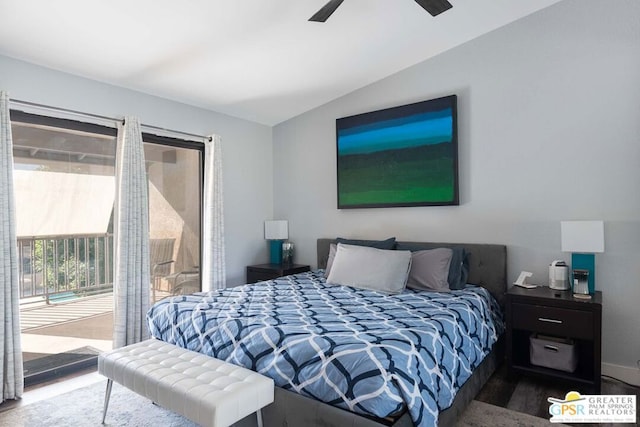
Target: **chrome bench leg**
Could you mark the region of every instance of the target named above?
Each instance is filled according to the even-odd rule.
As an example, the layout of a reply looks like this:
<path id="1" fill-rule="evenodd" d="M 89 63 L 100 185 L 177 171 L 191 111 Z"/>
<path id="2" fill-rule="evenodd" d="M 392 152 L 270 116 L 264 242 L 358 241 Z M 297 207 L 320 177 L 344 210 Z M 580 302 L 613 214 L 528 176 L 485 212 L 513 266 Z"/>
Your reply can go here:
<path id="1" fill-rule="evenodd" d="M 257 427 L 263 427 L 263 422 L 262 418 L 261 409 L 259 409 L 256 411 L 257 421 Z"/>
<path id="2" fill-rule="evenodd" d="M 104 405 L 102 421 L 102 424 L 105 424 L 105 420 L 109 402 L 111 392 L 113 383 L 112 379 L 108 379 L 106 388 Z"/>

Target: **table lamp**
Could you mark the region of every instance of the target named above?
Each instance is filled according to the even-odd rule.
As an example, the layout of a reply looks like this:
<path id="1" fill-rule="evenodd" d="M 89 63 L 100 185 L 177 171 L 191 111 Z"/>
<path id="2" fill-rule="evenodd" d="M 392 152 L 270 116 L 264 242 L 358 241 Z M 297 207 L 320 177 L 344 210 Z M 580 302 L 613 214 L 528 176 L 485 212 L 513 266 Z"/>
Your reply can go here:
<path id="1" fill-rule="evenodd" d="M 588 298 L 595 293 L 595 253 L 600 253 L 604 252 L 604 225 L 603 221 L 561 221 L 561 242 L 563 252 L 572 252 L 572 262 L 571 260 L 572 274 L 573 292 L 576 297 Z M 576 289 L 576 282 L 579 284 Z"/>
<path id="2" fill-rule="evenodd" d="M 288 221 L 284 220 L 270 220 L 264 222 L 264 229 L 265 239 L 269 240 L 270 252 L 270 263 L 275 264 L 282 264 L 282 244 L 284 240 L 288 239 Z"/>

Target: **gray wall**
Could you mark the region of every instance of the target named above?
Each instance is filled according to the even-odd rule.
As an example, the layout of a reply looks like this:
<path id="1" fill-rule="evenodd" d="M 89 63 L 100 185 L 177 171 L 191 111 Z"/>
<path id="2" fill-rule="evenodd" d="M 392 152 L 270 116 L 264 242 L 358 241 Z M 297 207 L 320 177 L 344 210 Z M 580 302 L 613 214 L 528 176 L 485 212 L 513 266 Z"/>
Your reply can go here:
<path id="1" fill-rule="evenodd" d="M 11 98 L 111 117 L 121 117 L 125 115 L 136 115 L 145 124 L 203 135 L 214 133 L 221 135 L 223 143 L 222 152 L 223 164 L 226 259 L 228 282 L 229 286 L 245 282 L 245 265 L 268 258 L 263 235 L 263 221 L 272 217 L 273 205 L 272 162 L 272 128 L 251 122 L 160 98 L 63 73 L 6 57 L 0 55 L 0 88 L 9 92 Z"/>
<path id="2" fill-rule="evenodd" d="M 570 260 L 570 255 L 560 251 L 560 220 L 600 219 L 605 221 L 605 253 L 596 256 L 596 288 L 604 292 L 603 360 L 609 364 L 631 367 L 615 374 L 637 376 L 636 360 L 640 359 L 640 199 L 638 192 L 640 173 L 640 2 L 629 0 L 567 0 L 282 124 L 274 127 L 274 207 L 276 216 L 289 219 L 291 240 L 297 245 L 297 262 L 315 264 L 315 240 L 319 237 L 354 237 L 385 238 L 391 236 L 404 240 L 502 243 L 508 245 L 508 278 L 513 282 L 521 270 L 533 271 L 535 282 L 546 284 L 549 264 L 554 259 Z M 461 206 L 344 210 L 336 210 L 336 173 L 335 118 L 451 94 L 458 94 Z"/>

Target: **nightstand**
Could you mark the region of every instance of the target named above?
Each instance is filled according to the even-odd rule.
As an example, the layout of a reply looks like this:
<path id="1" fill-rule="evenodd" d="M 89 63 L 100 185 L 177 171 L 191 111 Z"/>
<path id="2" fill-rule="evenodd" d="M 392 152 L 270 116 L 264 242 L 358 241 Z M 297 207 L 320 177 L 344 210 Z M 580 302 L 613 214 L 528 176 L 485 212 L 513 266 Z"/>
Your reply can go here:
<path id="1" fill-rule="evenodd" d="M 258 265 L 246 266 L 247 283 L 256 283 L 254 282 L 269 280 L 284 276 L 310 271 L 310 266 L 308 265 L 293 264 L 289 265 L 277 264 L 262 264 Z"/>
<path id="2" fill-rule="evenodd" d="M 529 289 L 513 286 L 507 293 L 506 317 L 507 329 L 507 360 L 510 373 L 519 373 L 564 380 L 573 384 L 577 391 L 584 392 L 584 387 L 599 394 L 601 385 L 601 339 L 602 293 L 598 290 L 591 300 L 581 300 L 573 298 L 571 291 L 559 291 L 544 287 Z M 577 367 L 573 373 L 530 364 L 530 336 L 534 333 L 572 339 L 576 345 Z"/>

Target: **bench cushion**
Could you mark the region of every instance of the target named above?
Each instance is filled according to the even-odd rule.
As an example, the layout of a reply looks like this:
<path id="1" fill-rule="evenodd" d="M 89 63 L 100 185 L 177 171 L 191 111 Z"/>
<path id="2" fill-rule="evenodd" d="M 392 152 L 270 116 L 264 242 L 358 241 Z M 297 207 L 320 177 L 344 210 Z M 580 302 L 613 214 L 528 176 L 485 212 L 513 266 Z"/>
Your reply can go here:
<path id="1" fill-rule="evenodd" d="M 221 427 L 228 426 L 273 402 L 274 396 L 274 385 L 273 380 L 248 369 L 188 350 L 155 339 L 152 339 L 103 353 L 98 357 L 98 372 L 108 378 L 153 401 L 164 408 L 171 410 L 201 425 Z"/>

